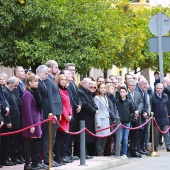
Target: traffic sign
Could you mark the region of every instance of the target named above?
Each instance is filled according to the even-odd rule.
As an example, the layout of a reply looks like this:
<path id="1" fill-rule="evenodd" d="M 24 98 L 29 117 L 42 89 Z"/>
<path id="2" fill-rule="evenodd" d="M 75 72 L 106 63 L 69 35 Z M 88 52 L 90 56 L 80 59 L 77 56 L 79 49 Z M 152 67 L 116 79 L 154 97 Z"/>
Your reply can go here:
<path id="1" fill-rule="evenodd" d="M 149 28 L 152 34 L 156 35 L 157 36 L 162 36 L 168 33 L 170 29 L 170 21 L 169 17 L 165 14 L 158 13 L 158 14 L 153 15 L 149 22 Z M 160 27 L 160 32 L 158 29 L 159 25 Z"/>
<path id="2" fill-rule="evenodd" d="M 159 47 L 158 38 L 156 37 L 152 38 L 151 37 L 149 41 L 150 47 L 150 51 L 153 52 L 159 52 Z M 167 37 L 162 37 L 162 52 L 169 52 L 170 50 L 170 36 L 165 36 Z"/>

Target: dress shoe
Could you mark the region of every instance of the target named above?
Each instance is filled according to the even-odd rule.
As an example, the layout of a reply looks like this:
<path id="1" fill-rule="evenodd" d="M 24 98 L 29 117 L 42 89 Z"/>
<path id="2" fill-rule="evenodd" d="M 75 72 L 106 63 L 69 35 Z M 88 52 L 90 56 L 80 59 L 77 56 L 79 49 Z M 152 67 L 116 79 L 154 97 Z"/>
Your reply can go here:
<path id="1" fill-rule="evenodd" d="M 68 163 L 65 163 L 61 160 L 55 160 L 56 163 L 57 161 L 57 163 L 62 165 L 66 165 Z"/>
<path id="2" fill-rule="evenodd" d="M 88 159 L 92 159 L 94 157 L 92 156 L 86 155 L 86 157 L 84 158 Z"/>
<path id="3" fill-rule="evenodd" d="M 167 152 L 170 152 L 170 148 L 167 148 Z"/>
<path id="4" fill-rule="evenodd" d="M 15 159 L 11 159 L 12 162 L 16 162 L 16 164 L 21 164 L 25 163 L 20 160 L 21 159 L 16 158 Z"/>
<path id="5" fill-rule="evenodd" d="M 25 159 L 24 161 L 23 157 L 19 157 L 18 159 L 22 162 L 25 163 Z"/>
<path id="6" fill-rule="evenodd" d="M 67 163 L 72 163 L 73 161 L 68 159 L 65 157 L 63 157 L 62 160 L 62 162 Z"/>
<path id="7" fill-rule="evenodd" d="M 0 168 L 3 168 L 2 164 L 1 166 L 0 164 Z"/>
<path id="8" fill-rule="evenodd" d="M 137 152 L 141 154 L 146 154 L 148 153 L 140 149 L 138 149 Z"/>
<path id="9" fill-rule="evenodd" d="M 52 167 L 58 167 L 62 165 L 54 161 L 52 161 Z M 49 162 L 44 162 L 45 165 L 49 165 Z"/>
<path id="10" fill-rule="evenodd" d="M 131 154 L 131 157 L 135 157 L 142 158 L 142 155 L 140 153 L 136 152 L 135 154 Z"/>
<path id="11" fill-rule="evenodd" d="M 33 164 L 32 167 L 35 168 L 44 169 L 48 169 L 48 166 L 43 163 L 39 162 L 40 163 Z"/>
<path id="12" fill-rule="evenodd" d="M 72 156 L 72 154 L 69 158 L 72 160 L 78 160 L 81 159 L 77 156 Z"/>
<path id="13" fill-rule="evenodd" d="M 13 165 L 11 161 L 9 160 L 2 160 L 1 163 L 1 165 L 6 166 L 12 166 Z"/>

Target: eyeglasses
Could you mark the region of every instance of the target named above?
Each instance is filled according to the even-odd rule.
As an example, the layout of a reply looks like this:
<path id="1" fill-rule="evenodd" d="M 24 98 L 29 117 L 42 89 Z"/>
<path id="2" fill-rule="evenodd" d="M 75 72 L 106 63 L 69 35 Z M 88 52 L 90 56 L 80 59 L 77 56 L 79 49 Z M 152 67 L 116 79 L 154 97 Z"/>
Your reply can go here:
<path id="1" fill-rule="evenodd" d="M 113 83 L 111 82 L 105 82 L 105 84 L 109 83 Z"/>
<path id="2" fill-rule="evenodd" d="M 91 86 L 91 89 L 96 89 L 96 87 L 95 86 Z"/>

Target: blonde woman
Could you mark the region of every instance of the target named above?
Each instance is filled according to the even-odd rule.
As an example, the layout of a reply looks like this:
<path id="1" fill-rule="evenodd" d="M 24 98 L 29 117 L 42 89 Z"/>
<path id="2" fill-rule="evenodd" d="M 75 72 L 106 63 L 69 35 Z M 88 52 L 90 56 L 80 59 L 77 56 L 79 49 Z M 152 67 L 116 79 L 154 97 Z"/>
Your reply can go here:
<path id="1" fill-rule="evenodd" d="M 41 116 L 42 108 L 41 97 L 37 89 L 38 87 L 38 76 L 30 72 L 26 74 L 26 89 L 23 95 L 22 100 L 22 114 L 23 124 L 23 128 L 25 128 L 38 123 L 41 121 Z M 41 137 L 42 134 L 41 125 L 39 125 L 35 127 L 32 127 L 29 129 L 23 132 L 24 140 L 24 155 L 25 163 L 24 170 L 29 170 L 30 168 L 34 169 L 38 169 L 36 159 L 34 159 L 34 155 L 38 152 L 40 153 L 39 141 Z M 31 159 L 32 161 L 32 166 L 31 163 Z"/>

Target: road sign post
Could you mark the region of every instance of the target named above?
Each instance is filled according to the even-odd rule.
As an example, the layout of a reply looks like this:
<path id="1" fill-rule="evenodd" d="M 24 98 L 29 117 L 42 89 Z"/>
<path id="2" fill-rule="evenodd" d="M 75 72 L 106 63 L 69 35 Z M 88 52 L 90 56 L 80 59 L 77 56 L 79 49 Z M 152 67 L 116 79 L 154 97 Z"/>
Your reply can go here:
<path id="1" fill-rule="evenodd" d="M 163 72 L 163 58 L 162 41 L 162 37 L 165 33 L 166 35 L 170 29 L 170 20 L 168 16 L 164 14 L 159 13 L 155 15 L 150 19 L 149 26 L 149 28 L 152 34 L 156 35 L 157 37 L 158 35 L 158 44 L 159 60 L 159 64 L 160 78 L 161 83 L 163 78 L 164 77 Z"/>

